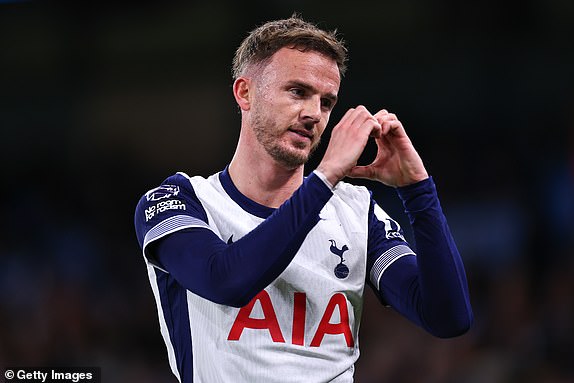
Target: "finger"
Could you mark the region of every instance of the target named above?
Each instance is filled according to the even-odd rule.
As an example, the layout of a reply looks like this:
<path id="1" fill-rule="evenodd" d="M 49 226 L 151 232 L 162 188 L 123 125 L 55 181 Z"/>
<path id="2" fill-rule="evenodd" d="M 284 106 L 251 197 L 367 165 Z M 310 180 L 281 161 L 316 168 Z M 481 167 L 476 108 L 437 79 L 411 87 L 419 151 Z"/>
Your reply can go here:
<path id="1" fill-rule="evenodd" d="M 377 119 L 377 117 L 385 115 L 389 113 L 386 109 L 383 109 L 379 111 L 374 115 Z"/>
<path id="2" fill-rule="evenodd" d="M 392 113 L 385 109 L 383 109 L 379 111 L 374 115 L 377 118 L 388 118 L 397 119 L 397 116 L 393 113 Z"/>
<path id="3" fill-rule="evenodd" d="M 398 120 L 394 120 L 390 119 L 392 120 L 385 120 L 381 122 L 382 130 L 383 133 L 386 137 L 387 135 L 394 136 L 401 136 L 406 134 L 403 127 L 401 122 Z"/>
<path id="4" fill-rule="evenodd" d="M 354 110 L 354 118 L 351 118 L 351 124 L 356 128 L 362 130 L 368 130 L 368 135 L 371 137 L 380 137 L 382 132 L 380 123 L 378 121 L 368 110 L 367 108 L 362 105 L 358 105 Z"/>
<path id="5" fill-rule="evenodd" d="M 375 161 L 386 161 L 386 159 L 392 155 L 393 151 L 394 151 L 393 146 L 389 140 L 388 136 L 385 135 L 380 138 L 376 140 L 377 148 L 377 157 Z"/>
<path id="6" fill-rule="evenodd" d="M 352 108 L 348 109 L 344 116 L 341 118 L 340 122 L 344 122 L 343 121 L 351 123 L 351 124 L 356 123 L 360 124 L 365 121 L 371 119 L 378 122 L 378 119 L 373 115 L 372 115 L 366 107 L 362 105 L 358 105 L 356 108 Z"/>
<path id="7" fill-rule="evenodd" d="M 337 125 L 337 126 L 352 122 L 353 119 L 355 115 L 355 108 L 351 108 L 347 110 L 347 111 L 343 116 Z"/>
<path id="8" fill-rule="evenodd" d="M 384 109 L 374 115 L 378 120 L 380 118 L 385 119 L 398 119 L 396 115 L 396 114 L 388 112 L 388 111 Z"/>
<path id="9" fill-rule="evenodd" d="M 357 109 L 359 109 L 363 112 L 362 117 L 366 119 L 362 123 L 366 124 L 365 129 L 369 129 L 369 136 L 377 138 L 381 136 L 382 132 L 380 123 L 364 106 L 360 105 Z"/>
<path id="10" fill-rule="evenodd" d="M 380 110 L 382 111 L 377 112 L 374 116 L 381 125 L 382 127 L 382 134 L 385 135 L 387 134 L 396 128 L 397 127 L 391 123 L 394 121 L 398 121 L 400 124 L 400 122 L 395 114 L 389 112 L 385 109 Z"/>
<path id="11" fill-rule="evenodd" d="M 349 127 L 356 123 L 356 121 L 364 111 L 360 107 L 355 108 L 351 108 L 347 110 L 347 111 L 341 119 L 337 124 L 334 129 L 338 127 Z"/>
<path id="12" fill-rule="evenodd" d="M 355 117 L 353 121 L 353 123 L 359 124 L 359 125 L 366 121 L 370 119 L 374 119 L 376 121 L 374 117 L 368 110 L 365 106 L 361 105 L 358 105 L 354 110 Z"/>
<path id="13" fill-rule="evenodd" d="M 368 141 L 371 135 L 377 138 L 381 136 L 381 127 L 377 120 L 370 113 L 365 107 L 360 105 L 360 106 L 348 110 L 337 125 L 333 128 L 328 148 L 327 153 L 332 154 L 331 152 L 351 156 L 355 154 L 360 155 Z M 349 165 L 357 164 L 355 159 L 355 163 Z"/>
<path id="14" fill-rule="evenodd" d="M 377 138 L 383 137 L 382 136 L 383 134 L 383 130 L 381 125 L 376 121 L 374 121 L 372 125 L 372 128 L 370 133 L 370 137 Z"/>

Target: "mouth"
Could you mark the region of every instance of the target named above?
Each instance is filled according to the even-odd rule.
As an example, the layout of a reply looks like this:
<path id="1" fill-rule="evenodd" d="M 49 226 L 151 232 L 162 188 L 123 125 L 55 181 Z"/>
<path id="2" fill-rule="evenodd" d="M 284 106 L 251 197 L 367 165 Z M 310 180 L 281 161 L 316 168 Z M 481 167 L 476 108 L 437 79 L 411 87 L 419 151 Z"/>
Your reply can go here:
<path id="1" fill-rule="evenodd" d="M 311 141 L 312 141 L 314 136 L 312 131 L 304 128 L 302 127 L 292 127 L 287 130 L 303 138 L 305 138 Z"/>

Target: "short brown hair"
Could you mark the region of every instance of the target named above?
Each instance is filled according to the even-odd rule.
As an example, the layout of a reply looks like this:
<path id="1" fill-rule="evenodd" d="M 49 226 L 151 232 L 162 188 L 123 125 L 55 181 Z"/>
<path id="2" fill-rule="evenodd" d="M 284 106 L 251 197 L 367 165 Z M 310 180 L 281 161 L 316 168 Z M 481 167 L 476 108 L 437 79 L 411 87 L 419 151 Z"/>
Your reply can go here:
<path id="1" fill-rule="evenodd" d="M 275 52 L 284 47 L 291 47 L 306 51 L 315 51 L 335 60 L 342 78 L 346 70 L 347 50 L 342 39 L 337 36 L 337 31 L 325 31 L 310 23 L 305 21 L 299 16 L 295 14 L 289 18 L 281 20 L 267 22 L 250 32 L 237 49 L 234 57 L 232 70 L 234 79 L 240 77 L 249 65 L 262 63 L 270 58 Z"/>

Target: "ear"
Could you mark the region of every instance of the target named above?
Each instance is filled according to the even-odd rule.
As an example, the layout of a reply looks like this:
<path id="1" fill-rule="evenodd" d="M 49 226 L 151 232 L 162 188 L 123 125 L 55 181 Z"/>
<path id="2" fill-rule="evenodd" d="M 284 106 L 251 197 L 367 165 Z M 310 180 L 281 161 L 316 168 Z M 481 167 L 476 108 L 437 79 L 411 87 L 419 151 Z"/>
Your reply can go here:
<path id="1" fill-rule="evenodd" d="M 233 92 L 235 99 L 241 110 L 245 111 L 250 109 L 251 100 L 252 96 L 252 83 L 250 79 L 243 77 L 239 77 L 234 81 L 233 88 Z"/>

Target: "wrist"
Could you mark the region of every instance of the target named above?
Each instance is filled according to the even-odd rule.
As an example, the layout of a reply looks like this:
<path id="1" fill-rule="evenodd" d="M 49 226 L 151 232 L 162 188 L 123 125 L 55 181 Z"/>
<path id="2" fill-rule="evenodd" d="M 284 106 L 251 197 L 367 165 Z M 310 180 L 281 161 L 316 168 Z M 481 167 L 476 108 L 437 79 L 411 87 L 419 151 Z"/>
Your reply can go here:
<path id="1" fill-rule="evenodd" d="M 334 171 L 330 169 L 322 164 L 320 164 L 315 171 L 321 179 L 333 188 L 337 185 L 338 182 L 344 178 L 344 175 L 339 175 Z"/>
<path id="2" fill-rule="evenodd" d="M 327 178 L 319 169 L 316 169 L 312 172 L 332 191 L 335 189 L 335 185 L 330 182 Z"/>
<path id="3" fill-rule="evenodd" d="M 430 178 L 428 174 L 421 174 L 421 175 L 413 177 L 409 177 L 409 179 L 404 181 L 397 184 L 396 187 L 405 187 L 419 183 Z"/>

